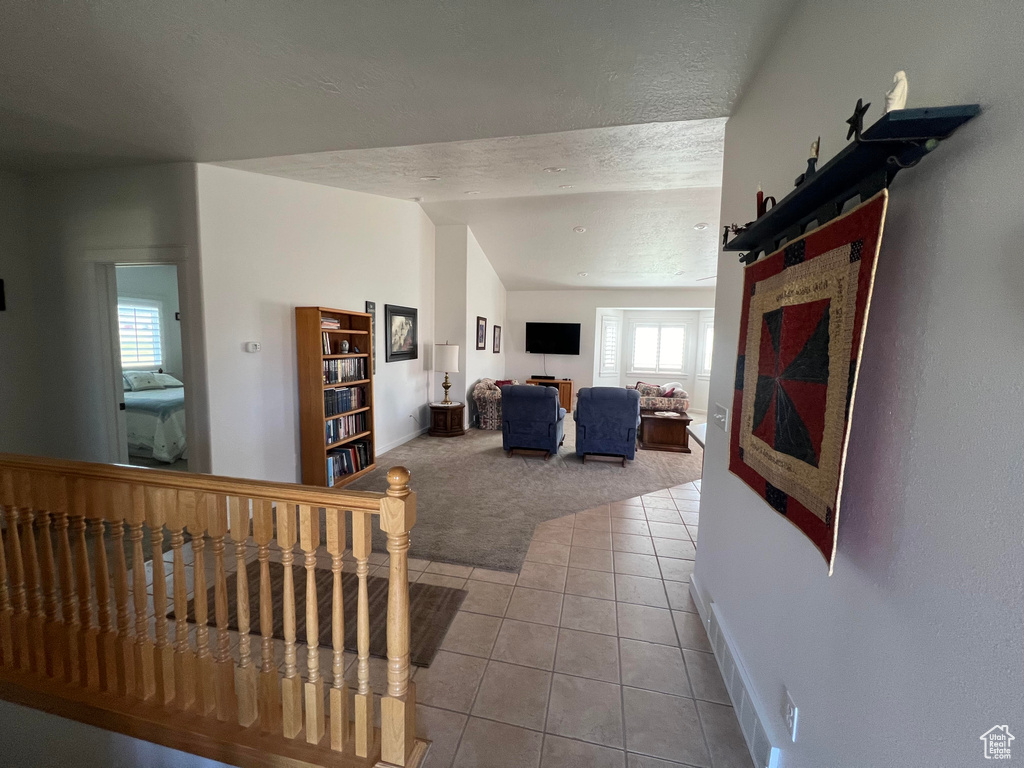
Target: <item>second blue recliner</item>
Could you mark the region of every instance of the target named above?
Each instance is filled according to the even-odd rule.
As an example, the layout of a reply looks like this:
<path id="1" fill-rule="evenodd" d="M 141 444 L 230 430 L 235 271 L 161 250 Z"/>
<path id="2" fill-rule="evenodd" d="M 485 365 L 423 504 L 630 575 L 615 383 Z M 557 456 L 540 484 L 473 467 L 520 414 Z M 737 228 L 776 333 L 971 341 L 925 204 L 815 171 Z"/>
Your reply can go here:
<path id="1" fill-rule="evenodd" d="M 580 388 L 574 415 L 576 430 L 576 454 L 586 462 L 586 456 L 592 454 L 621 457 L 623 466 L 627 460 L 633 460 L 635 456 L 637 429 L 640 422 L 640 394 L 637 390 L 617 387 Z"/>
<path id="2" fill-rule="evenodd" d="M 564 436 L 564 418 L 567 410 L 560 408 L 557 389 L 543 386 L 525 385 L 506 385 L 501 387 L 502 399 L 502 425 L 503 449 L 511 455 L 512 450 L 522 449 L 546 452 L 545 460 L 556 454 Z"/>

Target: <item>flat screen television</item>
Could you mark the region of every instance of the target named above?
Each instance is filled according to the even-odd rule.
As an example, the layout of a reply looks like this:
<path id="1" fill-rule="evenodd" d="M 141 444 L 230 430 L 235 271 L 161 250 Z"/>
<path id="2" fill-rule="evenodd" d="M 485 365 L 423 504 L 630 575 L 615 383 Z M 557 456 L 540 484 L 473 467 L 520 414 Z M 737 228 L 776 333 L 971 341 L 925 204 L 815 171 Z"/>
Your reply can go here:
<path id="1" fill-rule="evenodd" d="M 580 323 L 550 323 L 526 322 L 526 349 L 527 353 L 566 355 L 579 355 L 581 327 Z"/>

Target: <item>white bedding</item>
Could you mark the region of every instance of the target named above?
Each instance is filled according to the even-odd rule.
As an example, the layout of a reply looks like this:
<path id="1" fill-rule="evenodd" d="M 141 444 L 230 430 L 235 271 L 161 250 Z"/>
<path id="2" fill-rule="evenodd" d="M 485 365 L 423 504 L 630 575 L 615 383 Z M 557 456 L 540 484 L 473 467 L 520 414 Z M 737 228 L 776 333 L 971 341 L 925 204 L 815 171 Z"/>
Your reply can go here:
<path id="1" fill-rule="evenodd" d="M 185 427 L 184 388 L 178 387 L 138 392 L 125 391 L 127 438 L 129 454 L 133 456 L 151 457 L 163 462 L 172 463 L 181 458 L 187 458 L 187 449 Z"/>

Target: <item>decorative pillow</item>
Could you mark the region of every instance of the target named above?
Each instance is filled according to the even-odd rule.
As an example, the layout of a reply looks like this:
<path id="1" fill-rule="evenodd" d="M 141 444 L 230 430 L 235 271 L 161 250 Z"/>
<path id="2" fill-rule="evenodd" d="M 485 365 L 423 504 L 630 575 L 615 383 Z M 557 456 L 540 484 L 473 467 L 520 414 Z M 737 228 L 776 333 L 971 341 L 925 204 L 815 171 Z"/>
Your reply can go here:
<path id="1" fill-rule="evenodd" d="M 662 385 L 659 389 L 659 393 L 661 397 L 673 397 L 673 392 L 677 390 L 682 392 L 683 388 L 681 383 L 677 382 L 672 382 Z"/>
<path id="2" fill-rule="evenodd" d="M 131 391 L 142 391 L 165 388 L 157 379 L 153 372 L 145 371 L 146 372 L 137 371 L 135 372 L 124 372 L 122 376 L 130 383 Z"/>
<path id="3" fill-rule="evenodd" d="M 668 398 L 672 398 L 675 392 L 675 388 L 670 388 L 666 389 L 661 387 L 660 393 L 661 397 Z"/>
<path id="4" fill-rule="evenodd" d="M 177 388 L 185 386 L 181 381 L 168 374 L 158 372 L 154 374 L 155 379 L 162 387 L 169 388 Z"/>
<path id="5" fill-rule="evenodd" d="M 122 378 L 123 384 L 123 390 L 127 392 L 132 390 L 132 385 L 128 378 L 123 374 Z"/>
<path id="6" fill-rule="evenodd" d="M 498 380 L 494 382 L 497 387 L 501 387 L 507 385 L 512 385 L 514 382 L 513 378 L 508 380 Z"/>
<path id="7" fill-rule="evenodd" d="M 656 397 L 660 396 L 660 386 L 655 384 L 649 384 L 638 381 L 635 387 L 635 389 L 639 391 L 642 397 Z"/>

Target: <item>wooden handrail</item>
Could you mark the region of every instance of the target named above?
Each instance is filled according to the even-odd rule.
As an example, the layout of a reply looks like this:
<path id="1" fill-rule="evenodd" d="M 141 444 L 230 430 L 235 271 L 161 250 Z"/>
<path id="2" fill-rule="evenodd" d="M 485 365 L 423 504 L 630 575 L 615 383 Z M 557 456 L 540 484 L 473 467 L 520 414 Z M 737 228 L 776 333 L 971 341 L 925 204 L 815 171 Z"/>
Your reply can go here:
<path id="1" fill-rule="evenodd" d="M 410 681 L 408 557 L 409 532 L 415 522 L 416 501 L 406 468 L 391 468 L 386 493 L 351 491 L 142 468 L 0 454 L 0 517 L 6 524 L 0 549 L 0 696 L 213 758 L 254 765 L 374 765 L 379 761 L 412 768 L 421 761 L 426 744 L 415 739 L 415 685 Z M 390 556 L 387 616 L 388 681 L 380 705 L 381 729 L 374 729 L 374 694 L 369 681 L 369 608 L 367 580 L 373 516 L 378 516 Z M 352 713 L 343 673 L 344 616 L 341 573 L 350 510 L 357 578 L 358 689 Z M 332 663 L 329 681 L 319 662 L 317 630 L 322 621 L 315 572 L 319 557 L 331 560 Z M 305 665 L 298 664 L 294 567 L 305 584 L 308 651 Z M 228 633 L 228 573 L 233 562 L 239 643 L 232 653 Z M 254 556 L 259 570 L 259 627 L 251 626 L 247 566 Z M 282 605 L 284 629 L 284 675 L 280 674 L 274 653 L 274 604 Z M 143 546 L 147 534 L 153 551 L 153 595 L 147 596 Z M 284 585 L 275 597 L 270 569 L 272 548 L 284 569 Z M 193 581 L 186 579 L 186 535 L 191 538 Z M 170 543 L 169 580 L 162 553 L 165 540 Z M 186 621 L 190 601 L 194 610 L 194 631 Z M 258 632 L 258 652 L 251 646 L 251 630 Z M 207 599 L 208 571 L 214 598 Z M 234 559 L 225 554 L 229 539 Z M 107 536 L 114 547 L 108 558 Z"/>

